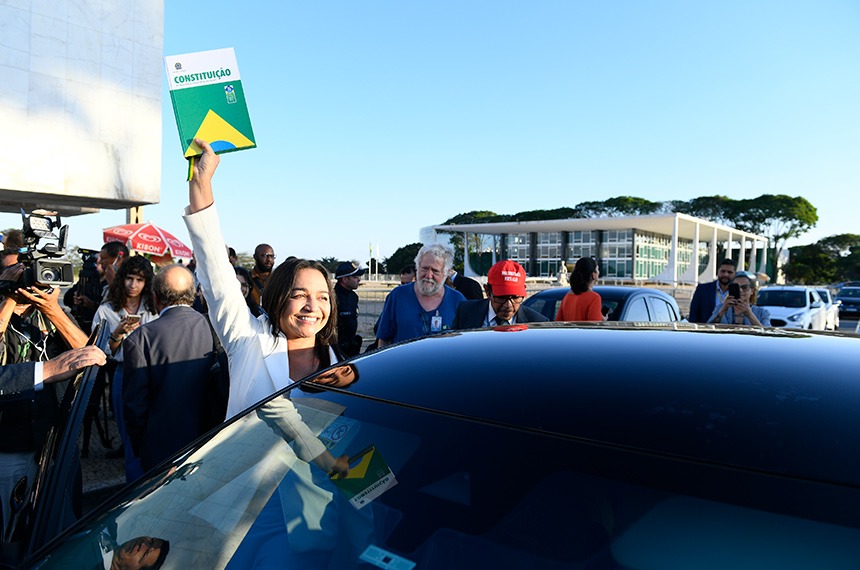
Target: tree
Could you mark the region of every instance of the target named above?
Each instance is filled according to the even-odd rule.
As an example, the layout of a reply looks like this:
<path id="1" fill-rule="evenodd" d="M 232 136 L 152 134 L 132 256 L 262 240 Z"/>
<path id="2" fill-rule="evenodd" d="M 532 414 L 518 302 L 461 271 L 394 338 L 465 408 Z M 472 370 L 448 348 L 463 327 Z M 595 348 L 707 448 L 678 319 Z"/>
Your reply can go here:
<path id="1" fill-rule="evenodd" d="M 817 209 L 803 197 L 792 197 L 785 195 L 772 195 L 766 194 L 756 198 L 737 201 L 733 220 L 736 227 L 749 232 L 767 236 L 773 245 L 777 260 L 783 251 L 787 240 L 798 237 L 816 225 L 818 220 Z"/>
<path id="2" fill-rule="evenodd" d="M 824 238 L 813 244 L 791 248 L 789 261 L 783 269 L 786 278 L 790 281 L 802 284 L 828 283 L 860 279 L 860 235 L 854 234 L 840 234 Z"/>
<path id="3" fill-rule="evenodd" d="M 654 214 L 662 210 L 664 206 L 662 202 L 654 202 L 641 198 L 626 196 L 620 196 L 601 201 L 591 201 L 583 202 L 577 205 L 576 209 L 581 215 L 576 217 L 584 217 L 591 218 L 621 216 Z"/>
<path id="4" fill-rule="evenodd" d="M 422 243 L 413 243 L 399 248 L 390 256 L 385 259 L 385 263 L 388 272 L 395 273 L 399 273 L 402 268 L 409 264 L 414 263 L 415 257 L 422 246 Z"/>
<path id="5" fill-rule="evenodd" d="M 736 209 L 736 201 L 725 196 L 717 195 L 715 196 L 707 196 L 694 198 L 688 201 L 674 201 L 670 202 L 672 212 L 682 213 L 701 218 L 717 223 L 726 224 L 734 217 Z"/>
<path id="6" fill-rule="evenodd" d="M 319 259 L 319 261 L 333 276 L 341 261 L 334 257 L 324 257 Z"/>

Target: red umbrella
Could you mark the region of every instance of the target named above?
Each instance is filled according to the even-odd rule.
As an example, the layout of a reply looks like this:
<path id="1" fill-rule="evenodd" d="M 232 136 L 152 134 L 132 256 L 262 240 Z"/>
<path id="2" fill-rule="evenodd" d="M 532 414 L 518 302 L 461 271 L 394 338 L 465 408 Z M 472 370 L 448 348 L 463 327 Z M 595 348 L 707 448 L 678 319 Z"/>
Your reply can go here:
<path id="1" fill-rule="evenodd" d="M 173 235 L 149 222 L 138 224 L 129 224 L 112 227 L 104 230 L 104 242 L 120 241 L 132 250 L 157 256 L 163 256 L 169 253 L 176 257 L 188 258 L 192 257 L 192 251 Z"/>

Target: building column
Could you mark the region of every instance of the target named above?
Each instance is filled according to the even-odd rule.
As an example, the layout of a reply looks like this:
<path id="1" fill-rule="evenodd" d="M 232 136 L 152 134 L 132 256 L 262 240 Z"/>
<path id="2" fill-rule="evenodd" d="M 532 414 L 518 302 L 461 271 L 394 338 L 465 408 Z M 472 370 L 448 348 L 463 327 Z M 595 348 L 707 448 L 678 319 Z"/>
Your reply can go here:
<path id="1" fill-rule="evenodd" d="M 679 222 L 678 216 L 676 213 L 673 220 L 673 230 L 670 253 L 671 257 L 670 262 L 672 274 L 672 282 L 673 286 L 677 286 L 678 282 L 678 244 Z"/>
<path id="2" fill-rule="evenodd" d="M 757 239 L 752 240 L 752 249 L 750 253 L 750 260 L 749 267 L 752 272 L 758 272 L 757 261 L 757 252 L 759 243 Z"/>
<path id="3" fill-rule="evenodd" d="M 716 226 L 712 226 L 712 235 L 709 244 L 709 262 L 707 267 L 699 278 L 699 282 L 702 283 L 715 280 L 716 278 L 717 264 L 717 246 L 718 234 Z M 705 279 L 701 279 L 704 275 Z"/>
<path id="4" fill-rule="evenodd" d="M 143 223 L 143 205 L 128 208 L 126 211 L 126 224 L 132 224 Z"/>
<path id="5" fill-rule="evenodd" d="M 529 266 L 527 269 L 527 273 L 533 276 L 537 276 L 539 272 L 539 265 L 537 257 L 538 241 L 538 232 L 529 232 Z"/>

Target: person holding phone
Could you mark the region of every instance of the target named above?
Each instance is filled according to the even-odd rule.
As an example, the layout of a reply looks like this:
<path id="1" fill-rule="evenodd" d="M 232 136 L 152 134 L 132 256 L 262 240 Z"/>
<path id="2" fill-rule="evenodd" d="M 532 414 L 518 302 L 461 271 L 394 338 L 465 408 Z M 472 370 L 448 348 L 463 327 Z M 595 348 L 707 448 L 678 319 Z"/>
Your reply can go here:
<path id="1" fill-rule="evenodd" d="M 158 318 L 152 293 L 154 275 L 152 264 L 144 256 L 132 256 L 123 261 L 109 287 L 106 301 L 100 305 L 93 319 L 93 327 L 101 323 L 111 331 L 108 347 L 116 367 L 111 384 L 111 401 L 118 430 L 122 440 L 122 452 L 125 457 L 125 462 L 127 481 L 137 480 L 143 473 L 139 459 L 133 456 L 124 423 L 122 411 L 122 341 L 133 331 L 140 326 Z"/>
<path id="2" fill-rule="evenodd" d="M 725 302 L 715 308 L 707 323 L 716 323 L 761 326 L 771 326 L 769 311 L 763 307 L 755 306 L 756 286 L 757 282 L 754 275 L 747 272 L 742 271 L 737 273 L 728 288 L 728 294 Z"/>

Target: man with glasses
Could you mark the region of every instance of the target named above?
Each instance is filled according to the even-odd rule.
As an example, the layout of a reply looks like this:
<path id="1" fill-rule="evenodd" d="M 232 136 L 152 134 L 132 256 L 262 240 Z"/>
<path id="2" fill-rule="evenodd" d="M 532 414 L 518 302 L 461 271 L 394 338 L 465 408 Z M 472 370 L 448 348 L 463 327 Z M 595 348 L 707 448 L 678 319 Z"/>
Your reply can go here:
<path id="1" fill-rule="evenodd" d="M 387 296 L 378 322 L 377 335 L 378 346 L 382 347 L 392 343 L 451 330 L 457 306 L 466 299 L 461 293 L 445 285 L 445 281 L 452 267 L 454 254 L 450 247 L 437 243 L 423 246 L 419 251 L 415 259 L 417 270 L 416 281 L 395 288 Z"/>
<path id="2" fill-rule="evenodd" d="M 488 272 L 487 299 L 465 301 L 458 306 L 452 329 L 465 329 L 533 322 L 547 321 L 546 317 L 536 311 L 521 305 L 526 295 L 526 272 L 520 264 L 511 260 L 504 260 L 493 265 Z"/>
<path id="3" fill-rule="evenodd" d="M 275 262 L 276 257 L 272 247 L 268 244 L 263 243 L 256 246 L 253 256 L 255 265 L 251 272 L 252 279 L 251 288 L 251 295 L 257 305 L 262 305 L 261 300 L 264 288 L 272 272 Z"/>

